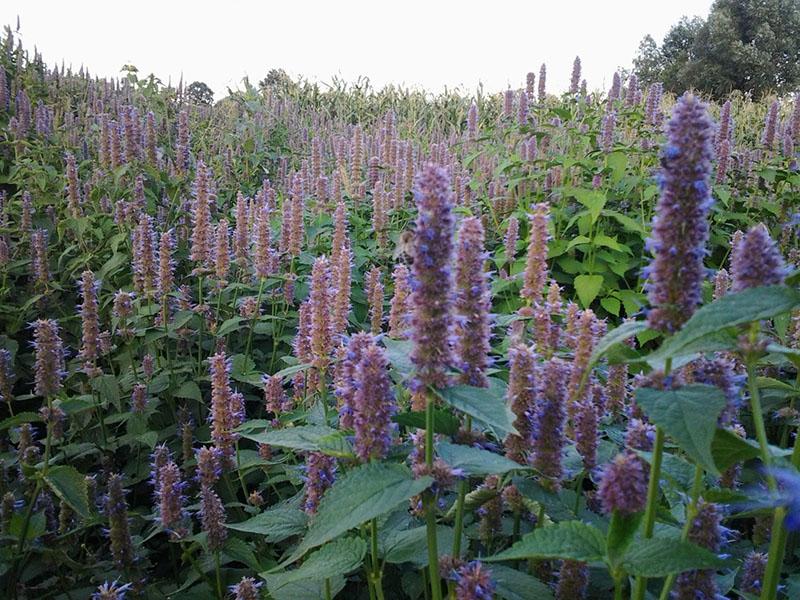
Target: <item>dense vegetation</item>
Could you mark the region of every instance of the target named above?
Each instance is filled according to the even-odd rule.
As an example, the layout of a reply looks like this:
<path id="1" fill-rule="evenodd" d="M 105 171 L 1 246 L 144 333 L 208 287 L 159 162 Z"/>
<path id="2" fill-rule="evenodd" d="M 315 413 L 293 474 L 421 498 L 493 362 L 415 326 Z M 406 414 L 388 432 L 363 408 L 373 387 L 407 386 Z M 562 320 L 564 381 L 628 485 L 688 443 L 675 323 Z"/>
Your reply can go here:
<path id="1" fill-rule="evenodd" d="M 687 89 L 696 89 L 720 99 L 735 90 L 761 97 L 766 94 L 791 92 L 800 87 L 800 4 L 795 0 L 715 0 L 706 19 L 684 17 L 670 29 L 659 46 L 649 34 L 642 40 L 634 66 L 636 74 L 645 83 L 662 82 L 666 90 L 679 93 Z"/>
<path id="2" fill-rule="evenodd" d="M 46 64 L 22 48 L 9 29 L 0 52 L 0 583 L 6 598 L 457 598 L 461 599 L 799 597 L 800 565 L 795 531 L 800 523 L 800 444 L 796 443 L 800 355 L 800 172 L 800 98 L 731 99 L 717 106 L 688 94 L 679 99 L 615 75 L 612 90 L 588 93 L 577 58 L 568 94 L 548 95 L 544 65 L 518 89 L 474 98 L 339 84 L 323 89 L 276 73 L 212 105 L 199 85 L 190 94 L 129 70 L 117 82 Z"/>

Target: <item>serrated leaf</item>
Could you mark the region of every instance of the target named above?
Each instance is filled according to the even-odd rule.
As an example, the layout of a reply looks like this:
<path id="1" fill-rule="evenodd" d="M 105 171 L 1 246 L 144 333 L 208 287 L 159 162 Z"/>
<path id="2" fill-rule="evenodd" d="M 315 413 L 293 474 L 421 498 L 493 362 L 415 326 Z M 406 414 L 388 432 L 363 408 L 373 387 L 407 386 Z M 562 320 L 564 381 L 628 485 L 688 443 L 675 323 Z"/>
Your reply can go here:
<path id="1" fill-rule="evenodd" d="M 495 582 L 497 595 L 505 600 L 549 600 L 553 598 L 553 594 L 550 588 L 538 579 L 528 574 L 504 565 L 494 565 L 490 567 L 491 579 Z"/>
<path id="2" fill-rule="evenodd" d="M 30 412 L 17 413 L 12 417 L 7 418 L 0 422 L 0 431 L 4 431 L 7 429 L 26 423 L 42 421 L 41 417 L 38 413 Z"/>
<path id="3" fill-rule="evenodd" d="M 220 326 L 216 332 L 216 336 L 223 336 L 240 329 L 241 325 L 244 320 L 241 316 L 235 316 L 224 321 Z"/>
<path id="4" fill-rule="evenodd" d="M 458 430 L 460 426 L 460 422 L 458 418 L 446 410 L 434 409 L 434 431 L 446 435 L 454 435 Z M 392 418 L 394 422 L 407 427 L 424 429 L 426 422 L 426 416 L 424 411 L 412 411 L 395 414 Z"/>
<path id="5" fill-rule="evenodd" d="M 304 532 L 308 519 L 306 513 L 296 508 L 286 507 L 279 507 L 261 513 L 244 522 L 226 525 L 232 530 L 264 536 L 265 541 L 272 543 L 280 542 L 290 537 Z"/>
<path id="6" fill-rule="evenodd" d="M 226 565 L 229 562 L 239 562 L 244 564 L 254 571 L 258 571 L 262 568 L 256 557 L 252 548 L 242 539 L 234 537 L 229 537 L 226 542 L 223 551 L 223 555 L 226 559 Z"/>
<path id="7" fill-rule="evenodd" d="M 427 530 L 425 526 L 393 532 L 384 539 L 380 547 L 379 553 L 388 563 L 399 564 L 407 562 L 412 563 L 420 568 L 427 565 Z M 454 537 L 454 531 L 453 527 L 437 526 L 437 535 L 439 555 L 441 556 L 449 554 L 453 545 Z"/>
<path id="8" fill-rule="evenodd" d="M 396 340 L 388 338 L 383 338 L 383 344 L 386 349 L 386 355 L 393 368 L 405 378 L 410 377 L 413 373 L 415 369 L 410 357 L 413 347 L 413 342 L 406 340 Z"/>
<path id="9" fill-rule="evenodd" d="M 429 477 L 413 478 L 409 469 L 402 465 L 371 463 L 358 466 L 337 480 L 334 484 L 324 495 L 306 536 L 285 564 L 291 563 L 309 550 L 327 542 L 371 519 L 391 511 L 428 487 L 434 481 Z"/>
<path id="10" fill-rule="evenodd" d="M 196 382 L 192 381 L 188 381 L 183 383 L 175 394 L 176 397 L 195 400 L 199 402 L 202 401 L 202 394 L 200 389 Z"/>
<path id="11" fill-rule="evenodd" d="M 623 565 L 628 573 L 635 576 L 650 577 L 664 577 L 690 570 L 701 569 L 716 569 L 725 567 L 728 563 L 717 555 L 699 546 L 679 539 L 669 538 L 652 538 L 639 540 L 630 547 L 623 558 Z"/>
<path id="12" fill-rule="evenodd" d="M 436 446 L 437 455 L 454 469 L 458 469 L 470 475 L 480 476 L 492 474 L 503 474 L 513 470 L 524 469 L 525 467 L 501 455 L 479 448 L 442 442 Z"/>
<path id="13" fill-rule="evenodd" d="M 489 388 L 481 388 L 464 385 L 457 385 L 437 391 L 441 398 L 451 406 L 480 421 L 494 429 L 499 437 L 505 438 L 509 434 L 518 433 L 513 426 L 514 414 L 507 406 L 505 400 L 507 386 L 504 381 L 494 378 L 489 378 Z"/>
<path id="14" fill-rule="evenodd" d="M 765 286 L 728 294 L 695 312 L 678 333 L 667 339 L 659 349 L 646 358 L 651 365 L 660 365 L 667 358 L 680 356 L 689 353 L 702 352 L 707 350 L 702 343 L 704 339 L 727 328 L 769 318 L 787 312 L 800 305 L 800 291 L 784 286 Z"/>
<path id="15" fill-rule="evenodd" d="M 79 515 L 83 518 L 88 519 L 91 515 L 88 499 L 87 489 L 85 477 L 73 467 L 65 465 L 50 467 L 44 478 L 45 481 L 53 492 Z"/>
<path id="16" fill-rule="evenodd" d="M 306 451 L 321 451 L 325 446 L 326 439 L 329 446 L 331 439 L 344 436 L 338 431 L 330 427 L 315 425 L 307 425 L 273 430 L 259 433 L 242 433 L 242 437 L 249 439 L 261 444 Z"/>
<path id="17" fill-rule="evenodd" d="M 710 473 L 719 474 L 711 452 L 711 445 L 716 431 L 718 418 L 727 403 L 724 394 L 718 387 L 700 384 L 691 384 L 672 390 L 659 390 L 651 388 L 639 388 L 636 392 L 636 402 L 655 425 L 661 427 L 679 446 L 683 450 Z"/>
<path id="18" fill-rule="evenodd" d="M 579 521 L 567 521 L 550 526 L 541 527 L 526 535 L 510 548 L 496 555 L 483 559 L 488 562 L 507 560 L 534 559 L 563 559 L 589 562 L 602 560 L 606 553 L 606 544 L 605 537 L 599 529 Z"/>
<path id="19" fill-rule="evenodd" d="M 719 470 L 723 471 L 734 465 L 760 456 L 760 449 L 757 443 L 751 441 L 743 438 L 729 430 L 720 428 L 716 430 L 712 441 L 711 452 L 716 465 Z"/>
<path id="20" fill-rule="evenodd" d="M 280 573 L 262 573 L 261 576 L 266 580 L 268 589 L 272 595 L 290 583 L 306 580 L 312 580 L 323 581 L 331 577 L 346 574 L 360 566 L 366 552 L 366 543 L 363 539 L 356 537 L 348 537 L 325 544 L 318 550 L 310 554 L 301 566 L 295 569 Z"/>
<path id="21" fill-rule="evenodd" d="M 587 309 L 598 295 L 603 285 L 603 277 L 600 275 L 588 275 L 585 274 L 576 276 L 573 283 L 577 294 L 582 306 Z"/>

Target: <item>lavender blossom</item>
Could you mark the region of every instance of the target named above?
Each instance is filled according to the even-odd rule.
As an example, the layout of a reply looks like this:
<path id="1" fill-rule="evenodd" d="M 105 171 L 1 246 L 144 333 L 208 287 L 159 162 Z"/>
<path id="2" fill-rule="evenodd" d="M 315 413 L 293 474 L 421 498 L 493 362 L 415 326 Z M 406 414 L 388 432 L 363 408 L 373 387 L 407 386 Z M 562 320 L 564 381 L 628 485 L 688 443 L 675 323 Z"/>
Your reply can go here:
<path id="1" fill-rule="evenodd" d="M 559 570 L 555 596 L 556 600 L 582 600 L 586 598 L 589 579 L 589 570 L 587 564 L 582 562 L 570 560 L 563 560 Z"/>
<path id="2" fill-rule="evenodd" d="M 491 571 L 484 567 L 477 559 L 462 566 L 451 576 L 456 583 L 456 597 L 460 600 L 492 600 L 494 597 L 495 585 L 491 578 Z"/>
<path id="3" fill-rule="evenodd" d="M 84 371 L 91 377 L 98 375 L 100 371 L 96 368 L 95 363 L 99 355 L 99 345 L 98 345 L 100 330 L 98 310 L 98 300 L 97 295 L 100 283 L 95 281 L 94 274 L 87 270 L 82 273 L 80 284 L 82 300 L 80 307 L 80 312 L 82 324 L 82 341 L 79 356 L 84 362 Z"/>
<path id="4" fill-rule="evenodd" d="M 533 414 L 532 464 L 540 473 L 543 485 L 555 491 L 559 490 L 563 476 L 562 457 L 565 442 L 564 431 L 567 396 L 566 382 L 569 370 L 567 364 L 558 358 L 551 358 L 542 365 L 537 375 L 537 402 Z"/>
<path id="5" fill-rule="evenodd" d="M 505 441 L 506 454 L 510 459 L 525 465 L 526 455 L 531 446 L 532 436 L 532 418 L 536 400 L 535 393 L 535 375 L 536 357 L 532 348 L 522 344 L 518 344 L 509 349 L 509 362 L 510 368 L 507 392 L 507 403 L 515 416 L 514 427 L 519 434 L 509 434 Z"/>
<path id="6" fill-rule="evenodd" d="M 581 62 L 580 57 L 576 56 L 573 65 L 571 77 L 570 82 L 569 93 L 572 95 L 578 94 L 580 82 L 581 76 Z"/>
<path id="7" fill-rule="evenodd" d="M 450 268 L 453 252 L 453 196 L 449 186 L 449 176 L 445 169 L 429 165 L 418 174 L 415 184 L 414 195 L 418 210 L 413 250 L 412 279 L 412 299 L 413 311 L 412 326 L 414 346 L 411 359 L 416 368 L 416 378 L 413 384 L 414 392 L 420 392 L 429 386 L 444 387 L 447 383 L 445 370 L 451 363 L 450 337 L 453 280 Z"/>
<path id="8" fill-rule="evenodd" d="M 692 95 L 686 93 L 677 103 L 667 127 L 668 143 L 663 154 L 663 168 L 660 180 L 661 194 L 653 221 L 653 232 L 648 244 L 656 256 L 645 272 L 650 279 L 647 287 L 650 301 L 653 307 L 648 316 L 649 327 L 659 331 L 673 333 L 692 315 L 701 300 L 700 289 L 706 273 L 703 264 L 709 232 L 707 214 L 712 202 L 709 187 L 711 167 L 713 126 L 702 103 Z"/>
<path id="9" fill-rule="evenodd" d="M 257 582 L 254 578 L 248 577 L 243 577 L 237 584 L 230 586 L 230 590 L 234 594 L 235 598 L 234 600 L 259 600 L 261 596 L 259 591 L 262 586 L 263 582 Z"/>
<path id="10" fill-rule="evenodd" d="M 221 550 L 227 538 L 228 531 L 225 526 L 226 518 L 224 507 L 219 497 L 211 487 L 203 486 L 200 493 L 200 508 L 199 512 L 201 519 L 201 525 L 203 530 L 207 535 L 207 539 L 208 549 L 212 552 L 217 552 Z"/>
<path id="11" fill-rule="evenodd" d="M 734 245 L 731 258 L 732 284 L 732 290 L 735 292 L 754 287 L 782 284 L 787 273 L 787 269 L 779 250 L 764 224 L 758 224 L 749 230 L 744 236 L 741 243 Z"/>
<path id="12" fill-rule="evenodd" d="M 125 492 L 122 485 L 122 476 L 118 474 L 111 474 L 108 480 L 108 492 L 105 502 L 105 513 L 109 521 L 109 536 L 112 555 L 117 566 L 121 568 L 127 568 L 133 563 L 134 553 L 129 528 L 127 504 L 125 500 Z"/>
<path id="13" fill-rule="evenodd" d="M 778 115 L 780 105 L 778 100 L 774 100 L 771 104 L 765 117 L 765 122 L 761 140 L 762 145 L 769 149 L 773 149 L 776 134 Z"/>
<path id="14" fill-rule="evenodd" d="M 177 465 L 171 460 L 159 469 L 157 481 L 158 485 L 155 494 L 158 504 L 158 514 L 160 523 L 163 529 L 170 532 L 173 539 L 178 539 L 184 536 L 188 531 L 185 523 L 187 515 L 185 508 L 186 498 L 184 494 L 186 484 L 181 478 L 181 474 Z"/>
<path id="15" fill-rule="evenodd" d="M 338 400 L 340 424 L 341 428 L 350 428 L 354 427 L 355 398 L 358 391 L 357 378 L 358 369 L 366 350 L 375 344 L 373 336 L 367 333 L 358 333 L 351 336 L 347 344 L 340 349 L 337 355 L 339 359 L 334 374 L 334 392 Z"/>
<path id="16" fill-rule="evenodd" d="M 273 265 L 270 235 L 269 208 L 264 204 L 256 207 L 255 231 L 254 234 L 254 269 L 256 277 L 260 280 L 271 275 Z M 245 256 L 243 260 L 247 260 Z"/>
<path id="17" fill-rule="evenodd" d="M 516 253 L 516 247 L 518 239 L 519 223 L 517 217 L 513 216 L 509 218 L 504 239 L 505 255 L 505 262 L 510 266 L 514 261 Z"/>
<path id="18" fill-rule="evenodd" d="M 484 248 L 484 231 L 480 219 L 476 217 L 467 217 L 462 222 L 458 235 L 455 278 L 456 288 L 454 307 L 456 340 L 455 353 L 458 358 L 462 372 L 460 379 L 463 384 L 479 387 L 488 387 L 488 381 L 485 372 L 489 364 L 491 325 L 491 294 L 485 266 L 487 255 Z"/>
<path id="19" fill-rule="evenodd" d="M 394 394 L 388 372 L 388 361 L 384 351 L 376 345 L 369 345 L 363 352 L 354 374 L 353 383 L 355 390 L 353 401 L 353 419 L 355 434 L 355 452 L 362 461 L 381 460 L 386 456 L 391 442 L 392 432 L 391 418 L 396 410 Z"/>
<path id="20" fill-rule="evenodd" d="M 196 174 L 193 189 L 193 201 L 191 209 L 192 227 L 190 259 L 197 263 L 197 269 L 201 270 L 205 269 L 211 254 L 211 241 L 212 237 L 211 226 L 211 206 L 215 199 L 212 189 L 211 170 L 200 160 L 197 165 Z"/>
<path id="21" fill-rule="evenodd" d="M 369 306 L 370 328 L 372 334 L 378 334 L 382 331 L 383 317 L 384 289 L 381 281 L 382 275 L 380 268 L 374 267 L 367 273 L 366 282 L 366 289 Z"/>
<path id="22" fill-rule="evenodd" d="M 604 468 L 598 489 L 598 493 L 604 512 L 609 515 L 615 511 L 623 515 L 632 515 L 645 509 L 647 494 L 648 476 L 643 462 L 637 455 L 628 450 L 617 455 L 611 463 L 607 464 Z"/>
<path id="23" fill-rule="evenodd" d="M 233 431 L 241 422 L 242 418 L 241 407 L 236 406 L 233 392 L 230 386 L 230 375 L 231 363 L 223 352 L 209 356 L 209 368 L 211 376 L 211 408 L 210 412 L 211 428 L 211 438 L 219 452 L 223 467 L 227 468 L 235 466 L 235 443 L 239 435 Z"/>
<path id="24" fill-rule="evenodd" d="M 303 506 L 306 513 L 310 515 L 316 513 L 321 499 L 327 489 L 332 486 L 335 479 L 336 465 L 336 461 L 333 457 L 317 452 L 313 452 L 308 455 L 306 462 L 306 485 Z"/>
<path id="25" fill-rule="evenodd" d="M 545 203 L 539 203 L 532 206 L 532 212 L 529 216 L 530 220 L 530 228 L 526 267 L 524 273 L 524 284 L 520 294 L 524 298 L 533 304 L 537 304 L 541 301 L 541 297 L 547 278 L 547 264 L 548 240 L 547 223 L 549 219 L 549 205 Z"/>
<path id="26" fill-rule="evenodd" d="M 405 264 L 400 263 L 394 267 L 393 278 L 394 291 L 390 304 L 389 325 L 389 336 L 396 339 L 405 339 L 408 335 L 410 308 L 410 296 L 411 292 L 409 271 Z"/>
<path id="27" fill-rule="evenodd" d="M 46 230 L 42 229 L 36 229 L 31 232 L 31 267 L 32 275 L 36 288 L 40 290 L 47 290 L 49 279 L 49 273 L 47 247 L 48 234 Z"/>
<path id="28" fill-rule="evenodd" d="M 690 525 L 688 538 L 690 542 L 713 552 L 719 551 L 723 538 L 721 523 L 722 516 L 717 506 L 699 499 L 695 513 Z M 694 570 L 681 573 L 677 576 L 673 599 L 678 600 L 694 600 L 698 598 L 707 598 L 711 599 L 719 597 L 716 582 L 716 574 L 714 570 Z"/>
<path id="29" fill-rule="evenodd" d="M 739 589 L 744 592 L 758 596 L 761 592 L 768 558 L 767 554 L 755 551 L 751 551 L 746 555 L 741 568 L 742 576 Z"/>
<path id="30" fill-rule="evenodd" d="M 91 600 L 125 600 L 126 594 L 131 588 L 133 584 L 129 583 L 120 585 L 117 580 L 110 583 L 107 581 L 100 585 L 95 592 L 92 593 Z"/>
<path id="31" fill-rule="evenodd" d="M 9 407 L 14 399 L 13 388 L 15 380 L 14 365 L 14 360 L 9 350 L 2 348 L 0 351 L 0 402 L 5 402 Z"/>
<path id="32" fill-rule="evenodd" d="M 311 334 L 310 347 L 313 365 L 319 372 L 324 372 L 330 362 L 333 345 L 331 321 L 331 278 L 329 261 L 324 255 L 315 259 L 312 270 L 309 303 L 311 315 Z"/>
<path id="33" fill-rule="evenodd" d="M 40 319 L 32 323 L 34 331 L 34 340 L 32 344 L 35 350 L 35 361 L 34 365 L 35 385 L 34 390 L 36 395 L 44 397 L 56 396 L 62 388 L 62 381 L 66 373 L 65 367 L 63 343 L 59 335 L 59 329 L 56 321 L 49 319 Z"/>

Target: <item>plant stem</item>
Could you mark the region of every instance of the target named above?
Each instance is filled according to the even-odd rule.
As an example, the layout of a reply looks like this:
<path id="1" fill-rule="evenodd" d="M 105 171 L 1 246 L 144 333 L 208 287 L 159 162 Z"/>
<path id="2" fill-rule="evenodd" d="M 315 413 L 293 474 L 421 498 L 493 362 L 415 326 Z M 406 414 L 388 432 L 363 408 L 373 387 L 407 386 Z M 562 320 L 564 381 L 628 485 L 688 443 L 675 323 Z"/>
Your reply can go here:
<path id="1" fill-rule="evenodd" d="M 693 485 L 690 494 L 690 503 L 687 507 L 686 514 L 686 518 L 681 536 L 681 540 L 686 541 L 690 532 L 691 524 L 695 517 L 700 493 L 702 489 L 703 479 L 703 470 L 700 465 L 696 465 Z M 667 600 L 672 587 L 676 578 L 676 574 L 670 574 L 665 580 L 659 599 L 660 600 Z"/>
<path id="2" fill-rule="evenodd" d="M 219 551 L 215 551 L 214 553 L 217 593 L 219 600 L 224 600 L 224 596 L 222 583 L 220 561 L 220 556 Z"/>
<path id="3" fill-rule="evenodd" d="M 246 346 L 245 356 L 249 357 L 252 343 L 254 325 L 259 315 L 262 295 L 266 280 L 267 279 L 261 276 L 256 304 L 257 308 L 256 315 L 251 319 Z"/>
<path id="4" fill-rule="evenodd" d="M 780 577 L 780 572 L 784 557 L 788 535 L 784 523 L 787 511 L 785 507 L 777 507 L 774 513 L 772 528 L 772 536 L 768 553 L 769 558 L 765 573 L 761 599 L 768 600 L 775 598 Z M 795 469 L 800 469 L 800 447 L 797 432 L 791 458 L 791 463 Z M 800 372 L 797 377 L 800 381 Z"/>
<path id="5" fill-rule="evenodd" d="M 382 588 L 382 578 L 378 554 L 378 527 L 376 519 L 372 519 L 370 529 L 372 564 L 372 570 L 371 577 L 373 586 L 378 600 L 384 600 L 384 596 Z"/>
<path id="6" fill-rule="evenodd" d="M 438 571 L 438 554 L 436 524 L 436 507 L 435 496 L 432 491 L 426 490 L 423 494 L 423 500 L 427 531 L 428 563 L 428 568 L 430 579 L 432 600 L 442 600 L 441 587 Z M 432 472 L 433 462 L 433 446 L 435 419 L 434 414 L 434 402 L 430 393 L 427 398 L 426 411 L 425 454 L 427 469 Z"/>
<path id="7" fill-rule="evenodd" d="M 643 538 L 647 539 L 653 536 L 659 493 L 659 484 L 664 442 L 664 431 L 656 425 L 654 446 L 652 454 L 652 461 L 650 469 L 650 476 L 648 484 L 647 501 L 644 518 Z M 631 596 L 632 600 L 644 600 L 647 579 L 641 576 L 637 576 L 634 590 Z M 669 375 L 673 361 L 669 358 L 665 362 L 664 376 Z"/>

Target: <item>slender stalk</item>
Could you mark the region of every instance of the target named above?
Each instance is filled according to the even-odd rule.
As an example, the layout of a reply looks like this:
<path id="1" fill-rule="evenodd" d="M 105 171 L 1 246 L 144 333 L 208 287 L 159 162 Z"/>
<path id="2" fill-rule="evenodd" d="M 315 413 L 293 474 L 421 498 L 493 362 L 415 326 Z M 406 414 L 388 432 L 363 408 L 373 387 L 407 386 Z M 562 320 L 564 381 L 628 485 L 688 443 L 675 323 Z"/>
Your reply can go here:
<path id="1" fill-rule="evenodd" d="M 697 506 L 703 482 L 703 470 L 700 465 L 696 465 L 693 485 L 690 494 L 690 503 L 687 507 L 686 514 L 686 518 L 681 535 L 681 540 L 686 541 L 690 532 L 691 524 L 695 517 L 697 512 Z M 676 578 L 676 574 L 670 574 L 665 581 L 660 595 L 658 600 L 668 600 L 670 592 Z"/>
<path id="2" fill-rule="evenodd" d="M 780 577 L 780 572 L 785 553 L 788 534 L 784 524 L 787 511 L 785 507 L 778 507 L 774 513 L 772 529 L 773 533 L 769 549 L 769 560 L 766 568 L 761 598 L 767 600 L 775 597 Z M 800 444 L 796 433 L 791 462 L 795 469 L 800 469 Z M 800 372 L 797 379 L 800 380 Z"/>
<path id="3" fill-rule="evenodd" d="M 256 305 L 260 309 L 256 311 L 256 315 L 251 319 L 248 335 L 245 354 L 248 358 L 250 355 L 250 353 L 252 342 L 254 325 L 260 311 L 261 300 L 266 280 L 263 276 L 260 280 L 259 288 Z"/>
<path id="4" fill-rule="evenodd" d="M 438 572 L 438 553 L 436 523 L 436 510 L 435 495 L 428 489 L 423 494 L 423 501 L 427 531 L 428 567 L 432 600 L 442 600 L 440 579 Z M 430 471 L 433 466 L 433 446 L 435 419 L 433 398 L 428 394 L 426 409 L 425 454 L 426 465 Z"/>
<path id="5" fill-rule="evenodd" d="M 332 600 L 332 592 L 330 578 L 326 578 L 325 581 L 324 585 L 325 589 L 324 590 L 325 600 Z"/>
<path id="6" fill-rule="evenodd" d="M 372 563 L 372 569 L 371 576 L 372 584 L 378 600 L 384 600 L 384 596 L 382 588 L 382 577 L 378 554 L 378 527 L 376 519 L 372 519 L 371 524 L 370 531 Z"/>
<path id="7" fill-rule="evenodd" d="M 648 485 L 647 501 L 644 518 L 643 536 L 647 539 L 653 536 L 659 493 L 659 485 L 660 473 L 663 455 L 664 439 L 664 431 L 656 425 L 654 446 L 652 454 L 652 460 Z M 631 596 L 632 600 L 644 600 L 647 580 L 641 576 L 637 576 L 633 592 Z M 664 372 L 665 376 L 670 373 L 673 361 L 669 357 L 666 361 Z"/>
<path id="8" fill-rule="evenodd" d="M 221 574 L 220 555 L 219 551 L 214 551 L 215 569 L 216 577 L 217 595 L 220 600 L 224 600 L 225 596 L 224 595 Z"/>
<path id="9" fill-rule="evenodd" d="M 205 321 L 204 315 L 201 312 L 200 317 L 200 326 L 198 336 L 198 347 L 197 370 L 197 376 L 199 377 L 202 372 L 202 360 L 203 354 L 202 350 Z M 198 275 L 198 306 L 202 307 L 203 301 L 203 279 L 202 275 Z"/>

